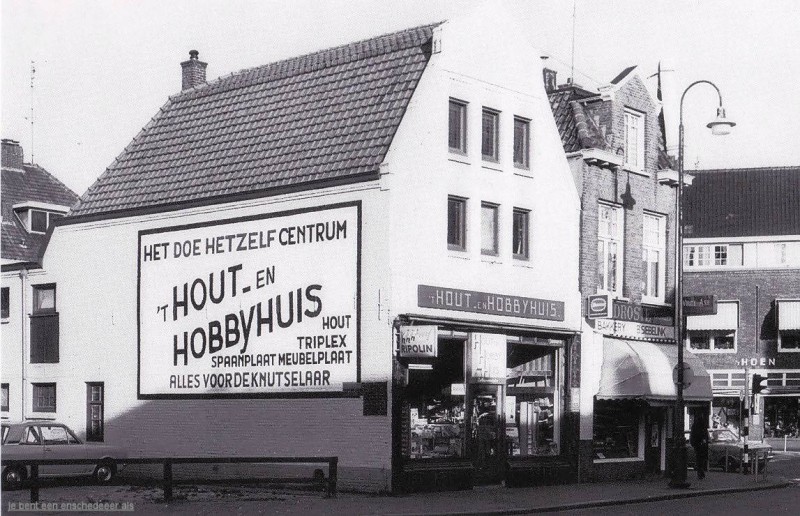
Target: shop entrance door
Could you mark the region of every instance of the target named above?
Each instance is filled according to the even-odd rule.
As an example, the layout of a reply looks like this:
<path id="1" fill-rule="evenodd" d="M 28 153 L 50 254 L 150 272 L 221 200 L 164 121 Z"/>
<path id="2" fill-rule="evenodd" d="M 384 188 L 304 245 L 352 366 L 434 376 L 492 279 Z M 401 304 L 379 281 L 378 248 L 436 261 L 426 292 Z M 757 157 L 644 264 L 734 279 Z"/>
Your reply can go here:
<path id="1" fill-rule="evenodd" d="M 469 454 L 474 466 L 476 484 L 485 484 L 500 483 L 504 477 L 505 447 L 504 439 L 505 435 L 503 409 L 503 385 L 489 384 L 469 384 L 468 389 L 468 405 L 467 409 L 469 434 Z"/>

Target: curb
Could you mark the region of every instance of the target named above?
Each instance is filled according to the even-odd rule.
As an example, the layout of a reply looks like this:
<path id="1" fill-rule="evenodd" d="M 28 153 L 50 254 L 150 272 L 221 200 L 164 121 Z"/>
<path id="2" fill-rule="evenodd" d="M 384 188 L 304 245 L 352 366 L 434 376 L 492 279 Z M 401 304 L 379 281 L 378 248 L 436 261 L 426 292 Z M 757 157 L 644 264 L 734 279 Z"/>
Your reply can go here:
<path id="1" fill-rule="evenodd" d="M 549 506 L 505 509 L 465 512 L 455 512 L 399 513 L 387 513 L 387 516 L 429 516 L 472 516 L 495 515 L 511 515 L 553 512 L 622 505 L 626 505 L 655 502 L 687 498 L 735 493 L 767 490 L 784 488 L 796 485 L 794 482 L 785 481 L 775 484 L 713 489 L 694 491 L 686 491 L 660 495 L 656 495 L 643 498 L 617 499 L 604 499 Z"/>

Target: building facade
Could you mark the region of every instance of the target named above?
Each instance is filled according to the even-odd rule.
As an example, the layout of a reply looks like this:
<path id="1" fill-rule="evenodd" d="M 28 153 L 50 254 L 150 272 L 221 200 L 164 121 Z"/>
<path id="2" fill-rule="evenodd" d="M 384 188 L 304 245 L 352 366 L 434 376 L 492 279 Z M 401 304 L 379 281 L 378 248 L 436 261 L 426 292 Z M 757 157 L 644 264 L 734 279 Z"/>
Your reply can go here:
<path id="1" fill-rule="evenodd" d="M 575 406 L 569 384 L 576 374 L 572 344 L 581 327 L 578 282 L 579 199 L 539 75 L 542 64 L 501 12 L 487 7 L 443 23 L 411 29 L 267 65 L 205 83 L 205 65 L 194 51 L 183 65 L 183 91 L 170 100 L 80 200 L 72 213 L 53 232 L 43 259 L 49 282 L 57 284 L 60 320 L 58 360 L 45 366 L 58 381 L 58 403 L 51 414 L 24 413 L 26 417 L 55 416 L 85 431 L 94 387 L 102 391 L 103 440 L 128 447 L 132 456 L 198 455 L 339 456 L 339 483 L 352 489 L 397 491 L 503 482 L 512 470 L 525 477 L 574 463 Z"/>
<path id="2" fill-rule="evenodd" d="M 695 178 L 692 186 L 686 189 L 686 236 L 683 249 L 686 295 L 712 295 L 717 297 L 717 315 L 689 317 L 687 321 L 687 348 L 702 359 L 712 378 L 713 390 L 712 424 L 741 433 L 749 411 L 749 439 L 776 439 L 773 443 L 780 450 L 784 438 L 797 439 L 800 424 L 798 402 L 800 393 L 800 235 L 800 168 L 796 167 L 759 168 L 691 171 Z M 755 374 L 765 378 L 761 385 L 763 389 L 752 398 L 752 410 L 747 408 Z"/>
<path id="3" fill-rule="evenodd" d="M 546 69 L 544 77 L 553 111 L 581 200 L 580 289 L 585 301 L 579 345 L 580 371 L 571 387 L 579 394 L 580 418 L 575 439 L 579 444 L 580 480 L 624 478 L 667 471 L 671 447 L 673 405 L 676 395 L 671 373 L 677 362 L 673 309 L 675 266 L 674 240 L 676 176 L 664 151 L 662 131 L 659 124 L 660 104 L 649 92 L 633 66 L 623 71 L 608 85 L 593 93 L 571 84 L 556 88 L 555 72 Z M 703 377 L 702 367 L 689 352 L 685 360 L 694 365 L 699 379 L 683 394 L 690 404 L 709 401 L 708 377 Z"/>
<path id="4" fill-rule="evenodd" d="M 2 327 L 2 420 L 19 421 L 36 406 L 46 411 L 55 405 L 54 379 L 46 371 L 46 364 L 59 358 L 48 352 L 48 343 L 58 340 L 57 327 L 59 314 L 54 303 L 55 291 L 41 267 L 41 253 L 52 223 L 65 215 L 79 197 L 43 168 L 24 161 L 24 150 L 16 140 L 2 139 L 2 273 Z"/>

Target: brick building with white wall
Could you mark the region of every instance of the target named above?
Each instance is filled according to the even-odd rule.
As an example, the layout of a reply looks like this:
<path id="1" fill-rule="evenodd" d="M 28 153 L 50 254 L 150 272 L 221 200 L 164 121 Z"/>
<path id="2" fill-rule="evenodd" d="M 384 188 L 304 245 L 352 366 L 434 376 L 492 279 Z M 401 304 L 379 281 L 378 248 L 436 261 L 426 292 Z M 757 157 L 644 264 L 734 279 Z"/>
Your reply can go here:
<path id="1" fill-rule="evenodd" d="M 579 199 L 540 78 L 539 56 L 498 9 L 486 7 L 447 22 L 415 28 L 247 70 L 208 82 L 197 52 L 184 63 L 183 91 L 171 98 L 53 231 L 43 259 L 49 282 L 56 284 L 59 319 L 58 362 L 37 366 L 57 383 L 57 406 L 48 414 L 25 412 L 24 417 L 56 417 L 85 432 L 88 384 L 102 388 L 104 441 L 128 447 L 131 456 L 338 455 L 341 486 L 367 490 L 418 489 L 501 482 L 510 470 L 528 476 L 557 467 L 570 471 L 575 403 L 566 384 L 572 372 L 571 341 L 581 328 L 578 283 Z"/>
<path id="2" fill-rule="evenodd" d="M 665 152 L 660 120 L 661 104 L 648 90 L 634 67 L 629 67 L 596 93 L 571 85 L 556 87 L 555 71 L 545 70 L 544 80 L 581 200 L 580 291 L 586 302 L 580 338 L 573 343 L 581 372 L 570 379 L 570 388 L 579 393 L 580 413 L 574 438 L 579 447 L 580 480 L 623 478 L 668 470 L 671 445 L 673 406 L 676 394 L 671 371 L 677 363 L 673 310 L 675 268 L 674 247 L 676 175 Z M 686 359 L 694 365 L 697 378 L 685 395 L 690 405 L 710 401 L 708 381 L 699 362 L 689 352 Z"/>
<path id="3" fill-rule="evenodd" d="M 1 382 L 2 386 L 2 421 L 19 421 L 36 406 L 40 405 L 46 410 L 55 405 L 55 394 L 51 377 L 42 373 L 40 363 L 59 359 L 45 348 L 36 344 L 58 338 L 50 331 L 57 326 L 58 315 L 53 306 L 54 290 L 41 266 L 41 253 L 50 227 L 56 220 L 65 215 L 79 197 L 41 166 L 25 162 L 23 147 L 16 140 L 2 139 L 2 261 L 2 317 L 0 329 L 2 336 Z"/>
<path id="4" fill-rule="evenodd" d="M 753 375 L 763 376 L 762 389 L 753 399 L 749 429 L 750 439 L 765 439 L 780 449 L 785 438 L 796 442 L 800 436 L 800 252 L 800 167 L 765 167 L 690 171 L 695 178 L 685 195 L 686 236 L 684 244 L 685 291 L 687 295 L 715 295 L 718 301 L 718 310 L 715 316 L 689 317 L 687 321 L 687 348 L 701 357 L 711 376 L 714 396 L 712 407 L 712 424 L 742 433 L 746 414 L 745 399 L 752 391 Z"/>

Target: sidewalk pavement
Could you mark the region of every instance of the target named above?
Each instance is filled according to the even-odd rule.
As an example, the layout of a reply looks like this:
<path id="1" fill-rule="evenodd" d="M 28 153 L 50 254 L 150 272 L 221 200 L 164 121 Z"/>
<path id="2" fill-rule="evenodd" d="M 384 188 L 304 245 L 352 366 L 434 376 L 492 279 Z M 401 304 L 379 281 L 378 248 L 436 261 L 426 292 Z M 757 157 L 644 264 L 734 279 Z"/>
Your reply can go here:
<path id="1" fill-rule="evenodd" d="M 334 499 L 324 498 L 321 493 L 277 492 L 270 488 L 218 486 L 176 486 L 175 493 L 177 500 L 168 504 L 157 500 L 161 495 L 160 488 L 134 489 L 124 486 L 109 486 L 107 492 L 95 492 L 88 499 L 133 503 L 137 512 L 149 514 L 256 514 L 305 515 L 311 514 L 334 515 L 432 515 L 524 514 L 627 504 L 786 487 L 794 484 L 780 477 L 771 477 L 757 482 L 753 476 L 734 473 L 709 472 L 704 480 L 697 480 L 694 472 L 689 472 L 690 487 L 686 489 L 670 489 L 665 478 L 611 482 L 516 488 L 494 487 L 452 492 L 423 493 L 400 496 L 387 496 L 341 493 Z M 84 492 L 74 488 L 54 487 L 40 491 L 42 501 L 81 501 L 74 498 L 87 496 Z M 3 513 L 8 508 L 7 501 L 27 501 L 28 491 L 14 491 L 14 497 L 4 496 Z"/>

